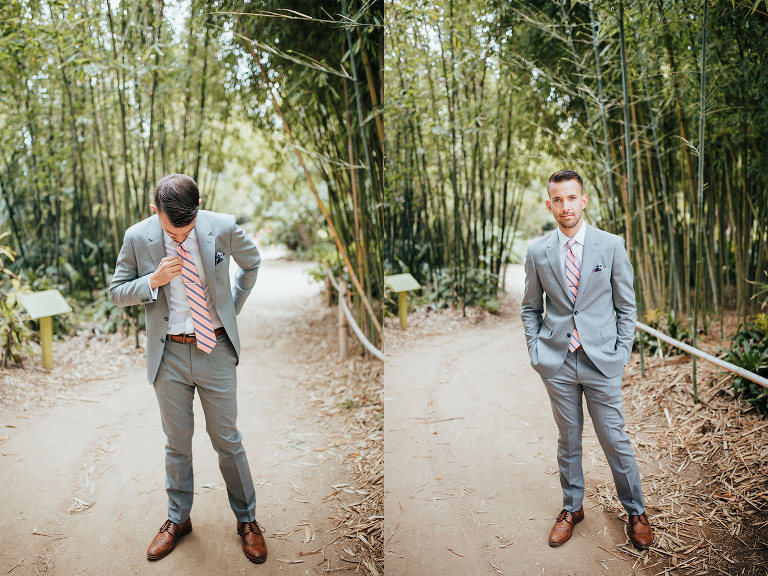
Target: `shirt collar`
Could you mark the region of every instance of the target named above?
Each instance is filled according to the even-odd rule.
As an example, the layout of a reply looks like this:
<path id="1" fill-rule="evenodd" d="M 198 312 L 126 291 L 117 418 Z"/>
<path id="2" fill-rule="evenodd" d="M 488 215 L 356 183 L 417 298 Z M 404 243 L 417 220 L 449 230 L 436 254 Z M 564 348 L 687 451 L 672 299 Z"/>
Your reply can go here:
<path id="1" fill-rule="evenodd" d="M 584 241 L 586 229 L 586 224 L 582 218 L 581 226 L 573 238 L 576 242 L 582 245 L 584 244 Z M 557 230 L 559 242 L 559 245 L 561 248 L 571 239 L 567 236 L 566 236 L 558 226 Z"/>
<path id="2" fill-rule="evenodd" d="M 175 249 L 179 244 L 174 240 L 163 230 L 163 234 L 164 240 L 166 245 L 171 247 Z M 196 230 L 197 229 L 193 228 L 190 233 L 187 237 L 184 242 L 190 239 L 196 240 Z"/>

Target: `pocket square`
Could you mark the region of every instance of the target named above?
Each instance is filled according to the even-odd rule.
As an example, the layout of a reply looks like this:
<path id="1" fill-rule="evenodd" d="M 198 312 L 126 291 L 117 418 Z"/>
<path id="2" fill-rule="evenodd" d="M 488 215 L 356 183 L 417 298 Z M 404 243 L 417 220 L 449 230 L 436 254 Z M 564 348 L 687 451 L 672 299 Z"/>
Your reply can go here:
<path id="1" fill-rule="evenodd" d="M 218 251 L 216 252 L 215 261 L 215 265 L 217 265 L 224 260 L 224 253 L 220 251 Z"/>
<path id="2" fill-rule="evenodd" d="M 597 264 L 594 268 L 593 272 L 599 272 L 603 270 L 604 268 L 603 264 Z"/>

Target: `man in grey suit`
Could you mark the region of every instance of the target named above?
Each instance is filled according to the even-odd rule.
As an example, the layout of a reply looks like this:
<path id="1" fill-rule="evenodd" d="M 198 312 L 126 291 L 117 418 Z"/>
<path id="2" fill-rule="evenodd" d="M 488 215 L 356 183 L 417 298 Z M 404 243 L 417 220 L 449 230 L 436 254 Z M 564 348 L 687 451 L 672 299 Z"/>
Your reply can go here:
<path id="1" fill-rule="evenodd" d="M 207 432 L 219 457 L 219 466 L 226 484 L 230 505 L 235 515 L 244 553 L 253 563 L 265 562 L 267 551 L 261 527 L 255 520 L 255 492 L 247 459 L 236 424 L 236 366 L 239 360 L 240 344 L 235 316 L 239 313 L 256 280 L 261 259 L 257 247 L 236 223 L 234 216 L 198 210 L 200 201 L 197 184 L 189 176 L 174 174 L 162 178 L 155 187 L 153 209 L 156 214 L 129 228 L 126 232 L 110 287 L 111 300 L 118 306 L 143 304 L 145 308 L 147 339 L 147 377 L 157 396 L 166 443 L 166 488 L 168 499 L 168 518 L 154 538 L 147 551 L 148 560 L 156 560 L 169 555 L 178 540 L 192 530 L 190 515 L 194 491 L 192 462 L 193 398 L 197 389 L 205 415 Z M 240 266 L 231 288 L 229 270 L 230 256 Z"/>
<path id="2" fill-rule="evenodd" d="M 550 533 L 549 545 L 560 546 L 571 537 L 575 524 L 583 519 L 584 480 L 582 466 L 583 394 L 600 443 L 611 469 L 619 498 L 629 516 L 628 534 L 635 548 L 646 549 L 652 544 L 653 536 L 644 505 L 637 462 L 624 428 L 621 388 L 623 368 L 630 360 L 636 317 L 632 267 L 621 238 L 588 225 L 583 221 L 582 212 L 588 201 L 581 176 L 571 170 L 561 170 L 551 176 L 547 184 L 549 198 L 545 203 L 559 225 L 555 231 L 530 244 L 525 261 L 526 281 L 521 313 L 532 367 L 539 373 L 548 392 L 559 435 L 557 456 L 563 493 L 563 507 Z"/>

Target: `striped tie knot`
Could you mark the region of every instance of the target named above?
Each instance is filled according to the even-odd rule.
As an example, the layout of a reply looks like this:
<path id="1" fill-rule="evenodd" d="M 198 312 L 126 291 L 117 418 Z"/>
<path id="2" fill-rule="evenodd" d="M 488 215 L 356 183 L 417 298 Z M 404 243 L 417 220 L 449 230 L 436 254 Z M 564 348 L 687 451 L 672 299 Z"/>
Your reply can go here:
<path id="1" fill-rule="evenodd" d="M 183 245 L 183 243 L 179 243 L 177 247 L 177 253 L 182 259 L 182 277 L 192 317 L 197 347 L 204 352 L 210 354 L 216 345 L 216 338 L 207 304 L 204 288 L 192 256 Z"/>

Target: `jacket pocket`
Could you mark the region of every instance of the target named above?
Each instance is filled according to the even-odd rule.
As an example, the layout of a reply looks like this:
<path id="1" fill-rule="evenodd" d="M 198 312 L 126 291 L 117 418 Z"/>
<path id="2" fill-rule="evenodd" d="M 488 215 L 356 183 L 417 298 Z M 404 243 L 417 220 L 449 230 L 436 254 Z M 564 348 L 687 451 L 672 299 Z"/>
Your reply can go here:
<path id="1" fill-rule="evenodd" d="M 618 336 L 617 332 L 615 328 L 606 328 L 608 327 L 601 329 L 600 333 L 601 339 L 606 339 L 611 338 L 616 339 Z"/>

